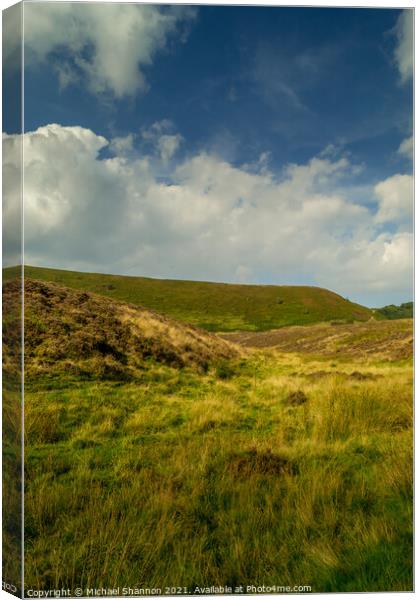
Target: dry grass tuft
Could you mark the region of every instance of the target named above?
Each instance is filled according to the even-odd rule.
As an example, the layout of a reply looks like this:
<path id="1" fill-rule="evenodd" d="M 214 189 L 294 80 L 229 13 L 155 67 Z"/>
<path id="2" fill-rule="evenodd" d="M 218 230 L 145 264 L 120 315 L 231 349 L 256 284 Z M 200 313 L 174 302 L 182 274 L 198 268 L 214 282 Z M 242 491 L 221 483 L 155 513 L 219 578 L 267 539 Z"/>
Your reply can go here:
<path id="1" fill-rule="evenodd" d="M 229 462 L 229 472 L 235 477 L 250 477 L 256 475 L 272 475 L 297 474 L 297 465 L 287 457 L 274 453 L 269 449 L 265 451 L 259 451 L 255 448 L 244 452 L 232 455 Z"/>
<path id="2" fill-rule="evenodd" d="M 308 400 L 308 398 L 306 394 L 301 390 L 297 390 L 290 393 L 286 399 L 286 403 L 293 405 L 300 405 L 305 404 Z"/>

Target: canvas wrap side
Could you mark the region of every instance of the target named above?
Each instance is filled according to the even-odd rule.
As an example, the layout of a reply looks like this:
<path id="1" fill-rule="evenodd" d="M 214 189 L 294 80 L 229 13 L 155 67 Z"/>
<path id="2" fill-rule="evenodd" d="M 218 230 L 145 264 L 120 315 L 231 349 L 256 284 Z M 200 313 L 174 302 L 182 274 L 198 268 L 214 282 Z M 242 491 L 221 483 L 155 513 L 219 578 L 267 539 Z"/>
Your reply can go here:
<path id="1" fill-rule="evenodd" d="M 2 371 L 2 426 L 3 442 L 2 449 L 3 471 L 2 489 L 3 497 L 2 532 L 3 556 L 2 586 L 4 590 L 18 597 L 23 596 L 23 504 L 22 500 L 23 484 L 23 394 L 22 368 L 23 346 L 23 299 L 22 284 L 23 280 L 22 239 L 23 234 L 22 217 L 22 134 L 22 119 L 22 18 L 23 4 L 19 3 L 3 11 L 2 18 L 3 42 L 3 144 L 2 164 L 3 184 L 2 227 L 3 262 L 2 309 L 3 356 Z"/>

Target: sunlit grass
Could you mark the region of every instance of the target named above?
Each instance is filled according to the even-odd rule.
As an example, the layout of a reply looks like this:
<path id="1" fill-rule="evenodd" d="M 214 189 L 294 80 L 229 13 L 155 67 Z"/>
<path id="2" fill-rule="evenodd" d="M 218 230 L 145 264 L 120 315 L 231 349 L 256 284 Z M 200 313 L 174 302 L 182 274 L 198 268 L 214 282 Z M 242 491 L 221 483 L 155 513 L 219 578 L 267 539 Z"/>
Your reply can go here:
<path id="1" fill-rule="evenodd" d="M 412 431 L 412 370 L 409 362 L 355 364 L 343 361 L 336 368 L 327 360 L 273 353 L 257 354 L 232 362 L 228 372 L 212 369 L 206 374 L 150 365 L 142 380 L 124 384 L 116 382 L 55 382 L 29 384 L 26 396 L 26 551 L 25 570 L 28 587 L 43 588 L 139 585 L 148 587 L 224 585 L 311 585 L 313 591 L 368 591 L 412 589 L 411 552 Z M 307 399 L 297 406 L 290 398 L 299 389 Z M 356 370 L 375 377 L 361 381 L 350 376 Z M 313 378 L 309 375 L 323 370 L 333 372 Z"/>

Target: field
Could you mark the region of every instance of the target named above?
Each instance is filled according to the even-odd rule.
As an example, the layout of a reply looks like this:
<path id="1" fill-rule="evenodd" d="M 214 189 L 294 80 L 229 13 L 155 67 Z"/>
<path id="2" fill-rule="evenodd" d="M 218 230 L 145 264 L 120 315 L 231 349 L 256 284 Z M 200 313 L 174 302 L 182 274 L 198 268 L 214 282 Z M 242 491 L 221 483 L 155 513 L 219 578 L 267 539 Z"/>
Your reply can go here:
<path id="1" fill-rule="evenodd" d="M 26 281 L 27 348 L 25 414 L 26 490 L 25 523 L 26 544 L 25 573 L 28 588 L 95 587 L 183 588 L 183 592 L 210 586 L 280 586 L 309 585 L 314 592 L 412 590 L 412 390 L 411 321 L 301 327 L 282 330 L 288 345 L 279 351 L 279 332 L 253 334 L 252 342 L 237 338 L 239 345 L 145 310 L 51 283 Z M 341 331 L 341 353 L 321 351 L 331 346 L 331 331 Z M 383 341 L 397 339 L 399 352 L 389 351 Z M 294 348 L 293 338 L 317 341 Z M 5 297 L 18 291 L 7 283 Z M 257 339 L 265 340 L 261 348 L 251 348 Z M 366 336 L 372 341 L 366 353 Z"/>
<path id="2" fill-rule="evenodd" d="M 301 325 L 333 320 L 351 321 L 358 320 L 365 321 L 376 315 L 372 310 L 351 302 L 332 292 L 321 288 L 304 286 L 235 285 L 230 284 L 156 279 L 84 273 L 31 267 L 25 265 L 25 276 L 99 294 L 107 297 L 147 308 L 210 331 L 259 331 L 297 324 Z"/>

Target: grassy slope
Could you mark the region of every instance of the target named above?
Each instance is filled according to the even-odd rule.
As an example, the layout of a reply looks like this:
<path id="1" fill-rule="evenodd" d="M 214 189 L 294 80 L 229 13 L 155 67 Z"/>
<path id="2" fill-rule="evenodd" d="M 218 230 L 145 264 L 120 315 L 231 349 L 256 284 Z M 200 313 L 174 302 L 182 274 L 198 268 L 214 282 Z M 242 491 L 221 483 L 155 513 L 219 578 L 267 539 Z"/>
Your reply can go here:
<path id="1" fill-rule="evenodd" d="M 413 319 L 400 319 L 398 320 L 370 320 L 366 322 L 356 322 L 352 324 L 329 324 L 322 323 L 307 327 L 293 326 L 265 332 L 243 332 L 219 334 L 226 339 L 246 347 L 263 348 L 276 348 L 281 351 L 337 357 L 345 356 L 349 358 L 364 356 L 381 355 L 383 359 L 387 359 L 395 361 L 411 357 L 413 352 Z"/>
<path id="2" fill-rule="evenodd" d="M 312 323 L 333 320 L 368 320 L 373 314 L 371 310 L 348 301 L 333 292 L 320 288 L 304 286 L 273 286 L 239 285 L 171 280 L 165 280 L 75 272 L 31 267 L 25 267 L 25 274 L 32 278 L 51 281 L 67 286 L 97 293 L 116 299 L 142 306 L 187 322 L 211 331 L 258 330 L 267 330 L 288 325 Z"/>
<path id="3" fill-rule="evenodd" d="M 130 379 L 146 369 L 150 360 L 178 368 L 188 365 L 205 372 L 213 364 L 237 356 L 236 346 L 231 345 L 216 335 L 133 305 L 113 301 L 102 296 L 65 287 L 53 283 L 34 280 L 25 277 L 25 376 L 61 375 L 64 370 L 87 378 Z M 3 300 L 10 305 L 19 298 L 20 282 L 8 282 L 3 284 Z M 14 324 L 6 321 L 4 327 L 6 335 L 11 336 L 14 330 Z M 8 352 L 4 363 L 7 368 Z"/>

